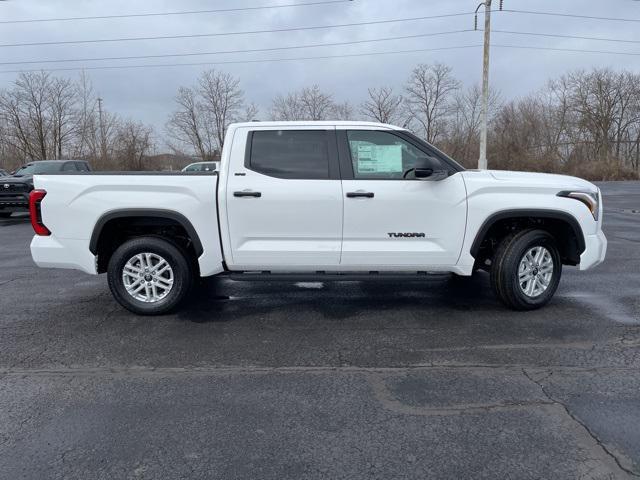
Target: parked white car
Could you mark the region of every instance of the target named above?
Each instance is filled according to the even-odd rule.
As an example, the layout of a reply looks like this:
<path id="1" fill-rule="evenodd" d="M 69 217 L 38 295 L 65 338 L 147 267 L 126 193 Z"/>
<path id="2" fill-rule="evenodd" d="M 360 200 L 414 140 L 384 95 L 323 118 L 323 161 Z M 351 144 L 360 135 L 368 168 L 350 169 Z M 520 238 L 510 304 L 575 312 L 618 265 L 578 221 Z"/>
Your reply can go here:
<path id="1" fill-rule="evenodd" d="M 182 172 L 212 172 L 218 170 L 218 162 L 212 161 L 208 162 L 198 162 L 190 164 L 182 169 Z"/>
<path id="2" fill-rule="evenodd" d="M 36 175 L 31 201 L 32 221 L 36 234 L 31 244 L 32 259 L 41 267 L 75 268 L 93 274 L 107 272 L 111 293 L 126 308 L 138 314 L 161 314 L 177 306 L 197 276 L 227 275 L 244 280 L 266 275 L 291 278 L 345 279 L 446 272 L 467 276 L 478 270 L 489 270 L 491 287 L 506 306 L 523 311 L 545 305 L 557 289 L 563 265 L 577 265 L 581 271 L 591 268 L 604 260 L 607 242 L 602 231 L 602 198 L 597 186 L 578 178 L 551 174 L 465 170 L 448 156 L 401 128 L 381 123 L 337 122 L 257 122 L 232 124 L 227 131 L 219 172 L 187 175 L 166 173 Z"/>

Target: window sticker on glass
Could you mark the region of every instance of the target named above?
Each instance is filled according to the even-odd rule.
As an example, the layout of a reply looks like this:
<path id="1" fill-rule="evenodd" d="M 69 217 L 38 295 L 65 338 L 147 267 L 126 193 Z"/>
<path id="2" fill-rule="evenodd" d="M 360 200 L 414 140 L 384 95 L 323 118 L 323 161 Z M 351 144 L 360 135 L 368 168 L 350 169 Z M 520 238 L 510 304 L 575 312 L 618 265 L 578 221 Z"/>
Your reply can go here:
<path id="1" fill-rule="evenodd" d="M 387 145 L 359 144 L 357 147 L 357 167 L 358 173 L 364 174 L 369 173 L 402 173 L 403 169 L 402 160 L 402 145 Z"/>

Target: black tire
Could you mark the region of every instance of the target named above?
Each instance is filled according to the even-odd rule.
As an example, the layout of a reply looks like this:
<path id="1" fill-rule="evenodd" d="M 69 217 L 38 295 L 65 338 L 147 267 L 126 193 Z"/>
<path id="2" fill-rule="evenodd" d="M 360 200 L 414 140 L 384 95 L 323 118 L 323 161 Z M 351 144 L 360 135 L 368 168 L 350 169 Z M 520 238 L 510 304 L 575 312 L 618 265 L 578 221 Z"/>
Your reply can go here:
<path id="1" fill-rule="evenodd" d="M 111 256 L 108 266 L 108 283 L 113 296 L 123 307 L 132 312 L 141 315 L 161 315 L 169 312 L 177 306 L 187 295 L 193 282 L 193 269 L 186 253 L 174 244 L 168 241 L 155 237 L 140 237 L 124 242 Z M 169 264 L 173 274 L 173 284 L 164 298 L 151 302 L 146 302 L 136 298 L 128 292 L 123 277 L 123 273 L 125 266 L 130 259 L 141 253 L 149 253 L 159 256 Z"/>
<path id="2" fill-rule="evenodd" d="M 553 296 L 558 286 L 562 271 L 562 264 L 559 252 L 554 238 L 547 231 L 536 229 L 530 229 L 511 234 L 503 239 L 495 253 L 490 274 L 491 285 L 497 297 L 507 306 L 515 310 L 531 310 L 539 308 L 547 304 Z M 536 247 L 544 247 L 549 253 L 554 266 L 547 287 L 541 293 L 534 295 L 529 295 L 525 293 L 519 282 L 519 271 L 520 263 L 527 252 Z M 543 270 L 534 264 L 533 272 L 537 273 Z"/>

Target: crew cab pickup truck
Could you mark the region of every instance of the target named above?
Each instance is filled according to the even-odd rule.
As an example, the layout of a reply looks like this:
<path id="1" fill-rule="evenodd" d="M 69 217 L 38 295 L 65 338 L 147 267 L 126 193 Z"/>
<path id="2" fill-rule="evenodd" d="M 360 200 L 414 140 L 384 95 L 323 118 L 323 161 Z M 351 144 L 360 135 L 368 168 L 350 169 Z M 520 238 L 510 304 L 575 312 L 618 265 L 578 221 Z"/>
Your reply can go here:
<path id="1" fill-rule="evenodd" d="M 563 265 L 573 265 L 584 271 L 604 261 L 607 243 L 602 230 L 602 198 L 597 186 L 578 178 L 550 174 L 466 170 L 446 155 L 405 130 L 385 123 L 337 122 L 259 122 L 231 124 L 227 132 L 218 173 L 79 173 L 35 176 L 35 188 L 30 197 L 31 219 L 36 234 L 31 244 L 32 257 L 38 266 L 79 269 L 92 275 L 106 272 L 113 297 L 124 307 L 138 314 L 161 314 L 175 308 L 186 295 L 195 278 L 224 274 L 243 281 L 266 275 L 276 278 L 354 279 L 445 272 L 467 276 L 478 270 L 489 271 L 492 289 L 506 306 L 523 311 L 545 305 L 557 289 Z"/>

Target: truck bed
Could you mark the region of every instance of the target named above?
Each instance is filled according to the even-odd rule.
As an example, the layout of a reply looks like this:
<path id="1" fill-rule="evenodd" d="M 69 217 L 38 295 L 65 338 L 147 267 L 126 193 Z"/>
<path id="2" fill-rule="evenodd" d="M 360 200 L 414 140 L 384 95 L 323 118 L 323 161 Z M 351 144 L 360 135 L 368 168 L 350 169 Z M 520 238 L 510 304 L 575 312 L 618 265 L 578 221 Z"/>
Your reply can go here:
<path id="1" fill-rule="evenodd" d="M 56 262 L 56 267 L 62 263 L 68 268 L 77 268 L 92 274 L 96 274 L 96 260 L 90 249 L 91 238 L 95 228 L 106 216 L 115 211 L 143 217 L 156 212 L 170 211 L 182 217 L 198 233 L 202 247 L 202 252 L 198 259 L 201 276 L 212 275 L 220 272 L 222 263 L 216 194 L 218 179 L 217 172 L 195 172 L 191 173 L 173 172 L 79 172 L 68 174 L 35 175 L 34 180 L 35 188 L 45 190 L 47 194 L 41 204 L 42 216 L 51 232 L 50 236 L 36 236 L 31 244 L 35 262 L 42 267 L 50 266 L 46 259 L 57 257 L 51 253 L 54 249 L 62 258 L 62 262 Z"/>

